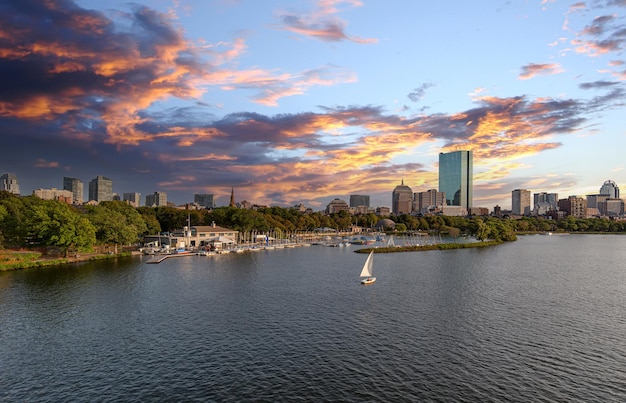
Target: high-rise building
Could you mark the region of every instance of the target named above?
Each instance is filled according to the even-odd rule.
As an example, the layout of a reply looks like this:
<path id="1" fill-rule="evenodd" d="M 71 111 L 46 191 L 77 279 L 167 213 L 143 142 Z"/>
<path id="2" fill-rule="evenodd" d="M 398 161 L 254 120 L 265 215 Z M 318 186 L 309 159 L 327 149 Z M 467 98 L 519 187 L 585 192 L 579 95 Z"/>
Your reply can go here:
<path id="1" fill-rule="evenodd" d="M 95 201 L 99 202 L 104 201 L 109 201 L 113 200 L 112 180 L 106 177 L 102 176 L 98 176 L 89 182 L 89 201 Z"/>
<path id="2" fill-rule="evenodd" d="M 446 204 L 450 206 L 463 206 L 468 212 L 472 206 L 473 198 L 473 158 L 472 151 L 456 151 L 448 153 L 439 153 L 439 192 L 445 192 Z"/>
<path id="3" fill-rule="evenodd" d="M 441 206 L 446 205 L 445 194 L 444 192 L 438 192 L 436 189 L 432 189 L 425 192 L 421 192 L 415 193 L 414 198 L 414 211 L 416 211 L 423 214 L 428 212 Z"/>
<path id="4" fill-rule="evenodd" d="M 608 198 L 604 200 L 599 202 L 597 207 L 599 212 L 602 216 L 618 217 L 624 215 L 624 200 L 617 198 Z"/>
<path id="5" fill-rule="evenodd" d="M 512 215 L 530 215 L 530 191 L 525 189 L 516 189 L 512 191 Z"/>
<path id="6" fill-rule="evenodd" d="M 160 192 L 154 192 L 154 194 L 148 195 L 146 195 L 145 201 L 146 199 L 145 205 L 148 207 L 152 207 L 167 206 L 167 197 L 166 193 Z"/>
<path id="7" fill-rule="evenodd" d="M 404 184 L 402 179 L 401 185 L 396 186 L 392 193 L 392 213 L 397 215 L 402 214 L 411 214 L 413 206 L 413 193 L 412 189 Z"/>
<path id="8" fill-rule="evenodd" d="M 538 193 L 534 193 L 533 197 L 534 199 L 534 207 L 536 211 L 540 203 L 547 203 L 549 206 L 549 210 L 557 210 L 558 204 L 558 193 L 551 193 L 542 192 Z"/>
<path id="9" fill-rule="evenodd" d="M 369 207 L 370 205 L 370 196 L 368 195 L 350 195 L 350 199 L 349 203 L 350 207 L 357 207 L 364 206 Z"/>
<path id="10" fill-rule="evenodd" d="M 604 194 L 595 194 L 593 195 L 588 195 L 586 196 L 587 202 L 587 207 L 590 208 L 599 208 L 599 204 L 604 201 L 605 201 L 610 198 L 608 195 Z"/>
<path id="11" fill-rule="evenodd" d="M 134 207 L 140 207 L 141 204 L 140 200 L 141 194 L 139 193 L 123 193 L 123 201 L 127 202 Z"/>
<path id="12" fill-rule="evenodd" d="M 63 177 L 63 189 L 72 192 L 73 196 L 73 204 L 81 204 L 84 202 L 83 197 L 84 186 L 82 181 L 80 179 L 68 177 Z"/>
<path id="13" fill-rule="evenodd" d="M 618 199 L 619 197 L 619 188 L 614 181 L 610 180 L 606 180 L 603 184 L 600 189 L 599 194 L 602 195 L 606 195 L 613 199 Z"/>
<path id="14" fill-rule="evenodd" d="M 214 195 L 212 194 L 194 194 L 194 203 L 195 203 L 208 209 L 212 209 L 215 207 L 214 200 Z"/>
<path id="15" fill-rule="evenodd" d="M 558 204 L 559 210 L 566 212 L 566 215 L 571 216 L 578 218 L 587 218 L 587 200 L 581 197 L 575 196 L 571 196 L 566 199 L 559 199 Z"/>
<path id="16" fill-rule="evenodd" d="M 0 190 L 4 190 L 17 195 L 20 195 L 20 191 L 18 182 L 17 177 L 14 173 L 7 173 L 0 176 Z"/>

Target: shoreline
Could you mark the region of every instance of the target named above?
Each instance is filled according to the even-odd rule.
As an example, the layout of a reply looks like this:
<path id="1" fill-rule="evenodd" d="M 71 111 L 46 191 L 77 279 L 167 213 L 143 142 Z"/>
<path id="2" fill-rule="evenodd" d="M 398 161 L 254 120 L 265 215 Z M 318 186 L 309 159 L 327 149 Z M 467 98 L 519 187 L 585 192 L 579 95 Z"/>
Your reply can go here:
<path id="1" fill-rule="evenodd" d="M 139 251 L 123 252 L 115 254 L 111 253 L 91 253 L 77 254 L 71 257 L 64 258 L 54 257 L 43 257 L 39 256 L 35 258 L 32 256 L 38 252 L 26 251 L 10 251 L 4 250 L 0 252 L 0 257 L 6 261 L 0 260 L 0 272 L 5 271 L 10 271 L 34 268 L 39 268 L 74 264 L 91 261 L 109 259 L 139 255 Z"/>

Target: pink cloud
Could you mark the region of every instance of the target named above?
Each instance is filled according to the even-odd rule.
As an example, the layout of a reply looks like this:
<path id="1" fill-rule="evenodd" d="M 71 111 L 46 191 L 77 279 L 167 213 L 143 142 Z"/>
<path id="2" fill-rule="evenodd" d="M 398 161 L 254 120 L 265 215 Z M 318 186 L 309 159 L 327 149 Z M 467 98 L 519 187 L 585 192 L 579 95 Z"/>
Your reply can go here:
<path id="1" fill-rule="evenodd" d="M 524 80 L 533 78 L 539 75 L 552 75 L 564 72 L 560 65 L 556 63 L 546 64 L 536 64 L 532 63 L 522 67 L 522 73 L 517 78 Z"/>

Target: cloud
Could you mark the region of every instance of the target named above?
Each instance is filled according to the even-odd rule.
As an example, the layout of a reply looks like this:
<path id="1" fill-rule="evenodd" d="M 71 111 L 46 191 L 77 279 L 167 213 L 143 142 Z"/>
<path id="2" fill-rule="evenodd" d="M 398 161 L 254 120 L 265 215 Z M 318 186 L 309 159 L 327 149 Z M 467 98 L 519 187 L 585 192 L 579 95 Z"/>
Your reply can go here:
<path id="1" fill-rule="evenodd" d="M 560 65 L 556 63 L 546 64 L 536 64 L 532 63 L 522 67 L 522 71 L 518 78 L 524 80 L 533 78 L 539 75 L 552 75 L 564 72 Z"/>
<path id="2" fill-rule="evenodd" d="M 418 102 L 423 98 L 425 94 L 427 89 L 432 87 L 435 85 L 432 83 L 425 83 L 421 85 L 421 86 L 414 89 L 406 96 L 413 102 Z"/>
<path id="3" fill-rule="evenodd" d="M 585 54 L 591 56 L 623 51 L 626 41 L 626 28 L 624 28 L 623 19 L 614 14 L 599 16 L 593 19 L 592 23 L 584 27 L 580 32 L 577 39 L 573 40 L 572 44 L 576 46 L 576 52 L 580 54 Z"/>
<path id="4" fill-rule="evenodd" d="M 281 12 L 279 17 L 280 23 L 278 27 L 285 30 L 326 42 L 339 42 L 345 40 L 361 44 L 368 44 L 377 43 L 377 39 L 371 38 L 362 38 L 345 33 L 346 23 L 334 15 L 341 11 L 336 6 L 345 3 L 353 7 L 363 6 L 361 2 L 357 0 L 318 0 L 316 9 L 312 13 L 299 15 L 295 13 L 285 12 Z"/>
<path id="5" fill-rule="evenodd" d="M 602 89 L 606 88 L 613 87 L 620 84 L 618 82 L 614 82 L 599 80 L 601 81 L 599 81 L 584 83 L 579 84 L 579 88 L 584 89 Z"/>

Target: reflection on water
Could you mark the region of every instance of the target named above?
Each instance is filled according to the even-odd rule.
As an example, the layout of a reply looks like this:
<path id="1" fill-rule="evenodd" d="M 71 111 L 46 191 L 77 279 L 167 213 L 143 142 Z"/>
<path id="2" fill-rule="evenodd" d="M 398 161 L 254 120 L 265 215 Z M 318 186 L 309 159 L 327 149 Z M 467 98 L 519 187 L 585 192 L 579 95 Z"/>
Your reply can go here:
<path id="1" fill-rule="evenodd" d="M 493 248 L 375 255 L 376 285 L 361 287 L 358 276 L 366 255 L 351 252 L 358 247 L 332 248 L 318 246 L 251 253 L 169 259 L 158 265 L 147 265 L 144 258 L 94 262 L 71 267 L 0 273 L 0 366 L 8 376 L 0 378 L 1 401 L 73 400 L 231 400 L 359 400 L 576 401 L 625 401 L 626 317 L 622 312 L 626 302 L 626 238 L 619 236 L 566 236 L 524 236 L 517 242 Z"/>

